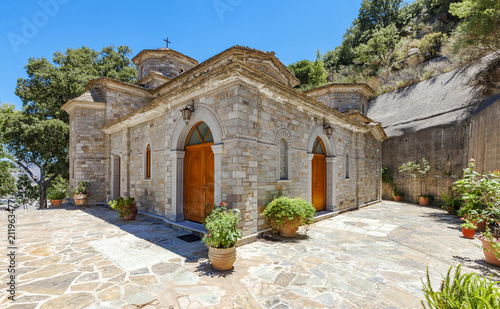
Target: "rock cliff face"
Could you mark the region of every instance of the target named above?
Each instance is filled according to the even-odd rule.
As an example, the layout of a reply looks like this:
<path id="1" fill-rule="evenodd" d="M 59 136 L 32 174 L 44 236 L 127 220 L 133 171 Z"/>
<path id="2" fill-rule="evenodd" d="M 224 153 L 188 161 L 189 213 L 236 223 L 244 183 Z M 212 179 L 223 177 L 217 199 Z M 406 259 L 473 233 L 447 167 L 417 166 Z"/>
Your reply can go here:
<path id="1" fill-rule="evenodd" d="M 416 195 L 421 194 L 420 183 L 414 179 L 398 172 L 398 167 L 407 161 L 425 157 L 433 168 L 425 180 L 422 194 L 432 194 L 436 196 L 438 191 L 447 189 L 461 174 L 469 159 L 474 158 L 476 162 L 476 171 L 483 172 L 500 168 L 500 91 L 488 97 L 483 96 L 470 82 L 471 78 L 485 64 L 481 64 L 464 69 L 455 70 L 405 88 L 376 97 L 370 101 L 367 116 L 375 121 L 380 122 L 389 138 L 383 144 L 383 166 L 389 167 L 395 180 L 397 187 L 405 192 L 407 200 L 416 201 Z M 383 192 L 384 198 L 390 198 L 391 189 L 388 185 Z"/>

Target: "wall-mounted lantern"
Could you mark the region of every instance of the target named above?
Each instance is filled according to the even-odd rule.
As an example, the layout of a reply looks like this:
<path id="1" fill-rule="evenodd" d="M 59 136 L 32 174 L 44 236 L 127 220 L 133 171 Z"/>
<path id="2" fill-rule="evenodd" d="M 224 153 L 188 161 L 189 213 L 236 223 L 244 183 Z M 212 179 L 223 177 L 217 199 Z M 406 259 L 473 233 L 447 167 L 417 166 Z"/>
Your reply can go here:
<path id="1" fill-rule="evenodd" d="M 187 125 L 190 120 L 192 115 L 192 114 L 194 111 L 194 101 L 192 101 L 192 102 L 184 107 L 181 111 L 183 118 Z"/>
<path id="2" fill-rule="evenodd" d="M 330 137 L 331 137 L 332 133 L 333 133 L 333 129 L 330 125 L 325 122 L 324 121 L 323 127 L 325 131 L 327 136 Z"/>

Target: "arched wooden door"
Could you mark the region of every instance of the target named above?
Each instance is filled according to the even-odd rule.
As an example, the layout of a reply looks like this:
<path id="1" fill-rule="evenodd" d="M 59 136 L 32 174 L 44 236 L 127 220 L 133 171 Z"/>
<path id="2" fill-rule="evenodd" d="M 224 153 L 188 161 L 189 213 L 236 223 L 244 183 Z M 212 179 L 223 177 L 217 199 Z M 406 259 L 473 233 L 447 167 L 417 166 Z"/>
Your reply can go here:
<path id="1" fill-rule="evenodd" d="M 313 145 L 313 152 L 314 156 L 312 162 L 312 204 L 317 211 L 324 210 L 326 209 L 326 159 L 324 146 L 319 136 L 315 141 Z"/>
<path id="2" fill-rule="evenodd" d="M 213 144 L 213 138 L 209 128 L 204 122 L 200 122 L 193 127 L 186 141 L 184 167 L 184 216 L 186 220 L 200 222 L 204 215 L 204 207 L 206 204 L 213 205 L 214 201 L 214 155 L 211 147 Z"/>

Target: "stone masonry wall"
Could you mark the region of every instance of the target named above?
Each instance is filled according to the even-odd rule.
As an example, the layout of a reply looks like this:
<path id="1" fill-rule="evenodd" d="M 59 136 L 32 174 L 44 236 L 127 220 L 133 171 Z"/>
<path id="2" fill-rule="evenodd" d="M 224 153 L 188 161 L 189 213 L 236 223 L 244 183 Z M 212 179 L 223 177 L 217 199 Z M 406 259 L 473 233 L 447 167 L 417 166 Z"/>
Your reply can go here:
<path id="1" fill-rule="evenodd" d="M 316 99 L 321 102 L 328 106 L 336 109 L 342 112 L 351 109 L 358 110 L 366 112 L 362 110 L 362 106 L 366 106 L 367 102 L 367 98 L 359 93 L 334 92 L 329 94 L 317 97 Z"/>
<path id="2" fill-rule="evenodd" d="M 115 91 L 107 91 L 106 96 L 106 122 L 110 122 L 114 120 L 124 116 L 146 105 L 151 101 L 138 95 Z"/>
<path id="3" fill-rule="evenodd" d="M 70 178 L 70 193 L 73 189 L 82 179 L 91 183 L 90 191 L 91 195 L 88 199 L 89 203 L 104 202 L 106 197 L 105 192 L 106 185 L 105 181 L 106 177 L 106 145 L 104 133 L 98 128 L 104 125 L 105 121 L 105 110 L 85 109 L 77 108 L 70 117 Z"/>
<path id="4" fill-rule="evenodd" d="M 182 63 L 172 59 L 154 59 L 150 58 L 152 59 L 147 59 L 142 63 L 138 66 L 139 78 L 140 79 L 148 75 L 150 72 L 155 71 L 160 73 L 168 77 L 173 78 L 179 75 L 179 70 L 182 68 L 185 72 L 191 68 L 192 66 Z"/>

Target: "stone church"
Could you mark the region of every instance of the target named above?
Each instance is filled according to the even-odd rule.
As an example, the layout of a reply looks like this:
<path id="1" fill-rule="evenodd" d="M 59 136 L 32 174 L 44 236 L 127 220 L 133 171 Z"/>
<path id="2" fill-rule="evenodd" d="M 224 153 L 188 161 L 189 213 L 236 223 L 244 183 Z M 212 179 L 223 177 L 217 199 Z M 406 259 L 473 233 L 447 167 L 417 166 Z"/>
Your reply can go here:
<path id="1" fill-rule="evenodd" d="M 70 184 L 73 189 L 82 179 L 92 183 L 90 202 L 98 205 L 121 195 L 135 197 L 140 212 L 182 227 L 197 226 L 204 214 L 204 205 L 223 202 L 242 211 L 241 229 L 247 242 L 269 227 L 261 213 L 267 203 L 277 196 L 301 197 L 313 204 L 319 215 L 325 217 L 360 207 L 381 199 L 382 141 L 387 138 L 380 124 L 365 116 L 368 100 L 374 93 L 366 84 L 331 84 L 303 92 L 293 89 L 300 83 L 274 53 L 235 45 L 199 64 L 197 60 L 169 48 L 142 51 L 132 59 L 138 69 L 138 82 L 134 85 L 103 77 L 89 81 L 84 94 L 67 102 L 62 108 L 70 115 Z"/>

